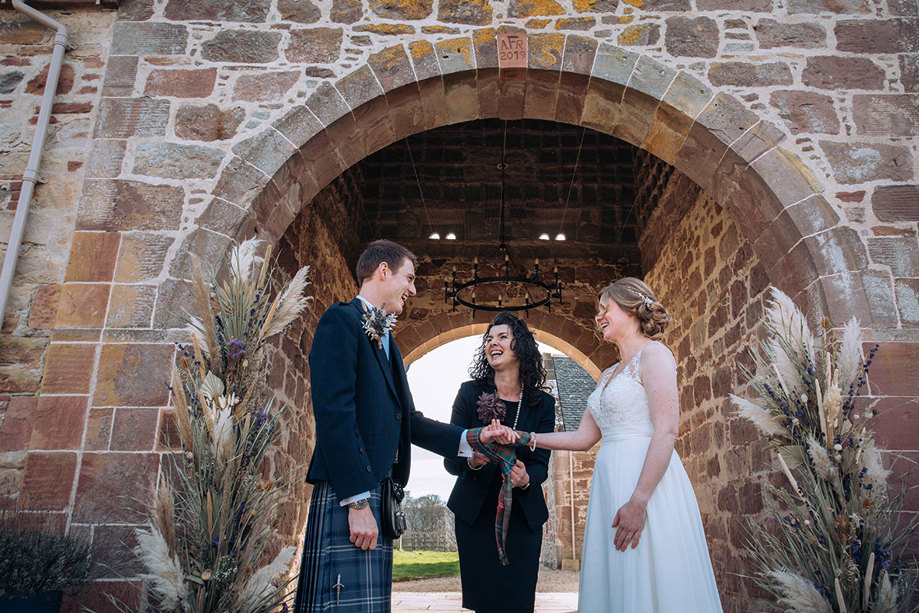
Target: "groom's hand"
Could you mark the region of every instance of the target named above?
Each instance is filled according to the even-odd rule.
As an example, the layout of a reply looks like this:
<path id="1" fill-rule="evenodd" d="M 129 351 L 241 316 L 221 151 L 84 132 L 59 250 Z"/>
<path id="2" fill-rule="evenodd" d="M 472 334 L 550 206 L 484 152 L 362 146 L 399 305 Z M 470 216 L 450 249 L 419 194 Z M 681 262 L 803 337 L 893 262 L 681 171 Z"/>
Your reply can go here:
<path id="1" fill-rule="evenodd" d="M 348 520 L 350 532 L 350 540 L 354 545 L 362 550 L 374 550 L 377 544 L 378 532 L 377 522 L 372 513 L 371 508 L 368 506 L 360 509 L 348 508 Z"/>

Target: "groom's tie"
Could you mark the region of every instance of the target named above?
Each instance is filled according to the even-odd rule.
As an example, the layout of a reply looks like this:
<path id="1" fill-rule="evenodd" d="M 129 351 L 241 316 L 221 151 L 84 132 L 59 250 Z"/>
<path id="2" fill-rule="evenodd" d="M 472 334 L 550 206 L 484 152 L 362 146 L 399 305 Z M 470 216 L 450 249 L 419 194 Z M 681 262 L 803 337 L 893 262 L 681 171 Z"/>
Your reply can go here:
<path id="1" fill-rule="evenodd" d="M 381 338 L 383 348 L 386 355 L 387 359 L 390 359 L 390 333 L 388 332 L 382 336 L 382 340 Z"/>

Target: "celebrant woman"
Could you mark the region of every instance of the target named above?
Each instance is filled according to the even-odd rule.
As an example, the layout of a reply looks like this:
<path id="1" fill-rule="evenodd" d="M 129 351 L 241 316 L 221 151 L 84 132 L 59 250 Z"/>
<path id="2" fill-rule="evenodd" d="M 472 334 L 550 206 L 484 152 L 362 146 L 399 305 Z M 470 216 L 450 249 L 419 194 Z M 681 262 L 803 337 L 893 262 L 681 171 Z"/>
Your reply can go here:
<path id="1" fill-rule="evenodd" d="M 579 613 L 717 613 L 722 610 L 696 499 L 691 485 L 674 446 L 680 423 L 675 357 L 659 340 L 671 318 L 648 285 L 638 279 L 624 277 L 601 291 L 596 322 L 605 340 L 616 344 L 622 359 L 604 372 L 589 400 L 577 432 L 534 434 L 528 442 L 544 449 L 588 450 L 602 438 L 592 478 L 580 572 Z"/>
<path id="2" fill-rule="evenodd" d="M 529 613 L 533 612 L 542 537 L 542 527 L 549 516 L 541 485 L 548 476 L 549 452 L 518 446 L 515 461 L 509 476 L 512 490 L 508 527 L 505 533 L 501 559 L 496 536 L 496 514 L 503 481 L 500 466 L 477 454 L 467 460 L 460 458 L 445 459 L 445 469 L 458 477 L 447 505 L 455 515 L 455 530 L 460 562 L 463 607 L 479 612 Z M 490 424 L 494 419 L 520 431 L 553 432 L 555 422 L 554 397 L 542 390 L 546 374 L 537 344 L 526 323 L 509 313 L 502 312 L 490 323 L 470 369 L 472 380 L 462 384 L 453 405 L 451 422 L 468 429 Z"/>

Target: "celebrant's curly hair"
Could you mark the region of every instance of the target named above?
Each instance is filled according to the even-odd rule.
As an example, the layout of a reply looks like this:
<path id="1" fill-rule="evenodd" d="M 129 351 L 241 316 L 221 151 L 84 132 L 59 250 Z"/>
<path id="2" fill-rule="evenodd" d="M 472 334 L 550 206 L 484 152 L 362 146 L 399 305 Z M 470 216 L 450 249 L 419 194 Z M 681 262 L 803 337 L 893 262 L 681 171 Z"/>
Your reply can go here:
<path id="1" fill-rule="evenodd" d="M 544 386 L 546 378 L 546 372 L 542 357 L 535 339 L 525 322 L 508 312 L 501 312 L 495 318 L 482 337 L 482 341 L 476 353 L 469 371 L 470 377 L 479 384 L 488 385 L 494 385 L 494 370 L 488 363 L 486 356 L 486 338 L 493 327 L 499 325 L 507 325 L 512 333 L 511 347 L 519 360 L 519 376 L 524 388 L 524 395 L 530 404 L 536 404 L 539 399 L 538 391 Z"/>

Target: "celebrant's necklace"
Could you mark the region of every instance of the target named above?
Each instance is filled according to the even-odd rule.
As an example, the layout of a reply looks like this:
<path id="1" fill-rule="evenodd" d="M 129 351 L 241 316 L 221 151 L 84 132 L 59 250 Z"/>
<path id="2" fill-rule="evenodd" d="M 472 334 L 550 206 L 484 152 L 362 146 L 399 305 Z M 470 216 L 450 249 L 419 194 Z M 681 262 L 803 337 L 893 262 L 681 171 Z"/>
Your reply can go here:
<path id="1" fill-rule="evenodd" d="M 520 394 L 518 399 L 514 422 L 512 428 L 516 430 L 521 410 L 523 397 L 523 385 L 521 384 Z"/>

